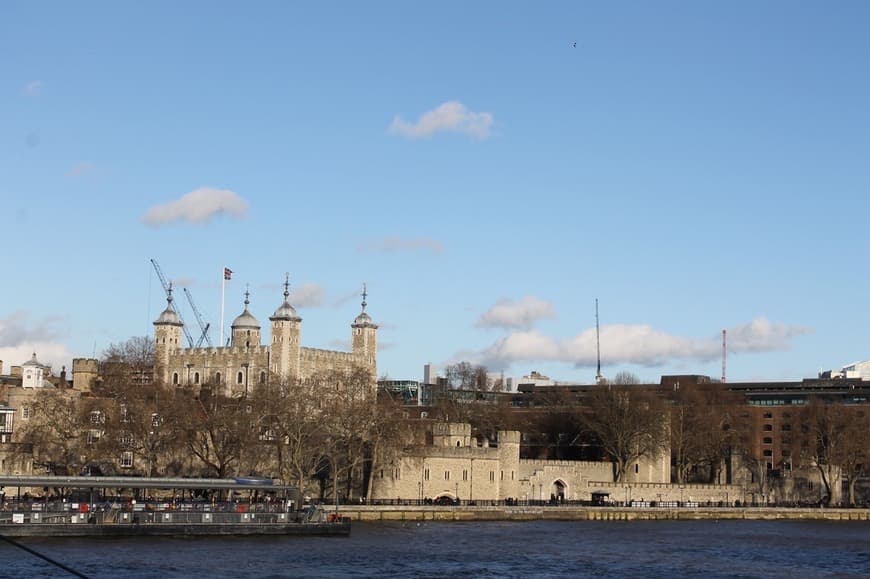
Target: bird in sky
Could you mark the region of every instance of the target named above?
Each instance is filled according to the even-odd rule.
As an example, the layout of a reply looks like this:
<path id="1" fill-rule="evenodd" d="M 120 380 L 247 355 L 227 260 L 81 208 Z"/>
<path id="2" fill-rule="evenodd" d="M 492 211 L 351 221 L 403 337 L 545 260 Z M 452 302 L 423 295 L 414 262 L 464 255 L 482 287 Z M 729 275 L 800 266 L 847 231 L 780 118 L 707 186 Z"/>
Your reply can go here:
<path id="1" fill-rule="evenodd" d="M 575 49 L 577 45 L 577 42 L 573 42 L 573 45 L 572 45 Z"/>

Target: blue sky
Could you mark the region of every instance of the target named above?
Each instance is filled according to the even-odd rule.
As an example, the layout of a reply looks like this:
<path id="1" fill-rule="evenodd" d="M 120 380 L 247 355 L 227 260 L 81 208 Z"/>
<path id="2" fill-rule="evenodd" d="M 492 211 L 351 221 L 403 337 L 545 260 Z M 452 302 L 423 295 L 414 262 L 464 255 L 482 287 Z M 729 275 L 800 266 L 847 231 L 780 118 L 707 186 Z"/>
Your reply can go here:
<path id="1" fill-rule="evenodd" d="M 32 350 L 56 368 L 147 331 L 165 303 L 148 259 L 155 258 L 169 277 L 190 290 L 204 316 L 216 327 L 220 318 L 220 274 L 225 265 L 235 272 L 226 292 L 226 324 L 241 311 L 246 284 L 250 284 L 252 311 L 264 326 L 281 301 L 283 274 L 290 272 L 292 300 L 302 316 L 304 346 L 346 349 L 363 282 L 369 284 L 368 311 L 380 325 L 379 371 L 393 378 L 419 378 L 427 361 L 439 366 L 465 359 L 517 377 L 534 369 L 564 381 L 591 382 L 595 374 L 595 299 L 599 299 L 603 374 L 630 371 L 649 381 L 669 373 L 721 374 L 721 330 L 728 329 L 728 380 L 797 379 L 870 357 L 866 226 L 868 202 L 870 6 L 863 2 L 441 2 L 4 2 L 0 10 L 0 180 L 5 239 L 0 290 L 0 357 L 6 366 L 27 360 Z"/>

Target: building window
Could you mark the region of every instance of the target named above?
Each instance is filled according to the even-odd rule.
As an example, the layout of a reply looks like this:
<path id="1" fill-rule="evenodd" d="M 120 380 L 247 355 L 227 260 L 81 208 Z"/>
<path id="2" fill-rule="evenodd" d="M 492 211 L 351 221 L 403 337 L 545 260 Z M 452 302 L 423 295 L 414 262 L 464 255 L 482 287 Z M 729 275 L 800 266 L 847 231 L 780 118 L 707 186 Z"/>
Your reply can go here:
<path id="1" fill-rule="evenodd" d="M 494 473 L 494 471 L 490 471 L 489 478 L 491 482 L 494 482 L 495 478 Z"/>
<path id="2" fill-rule="evenodd" d="M 105 423 L 105 416 L 100 410 L 95 410 L 90 413 L 90 422 L 93 424 L 100 424 Z"/>
<path id="3" fill-rule="evenodd" d="M 764 414 L 764 418 L 767 419 L 772 419 L 773 417 L 772 413 L 770 412 L 765 412 Z"/>
<path id="4" fill-rule="evenodd" d="M 177 386 L 179 377 L 177 372 L 175 373 L 173 373 L 172 380 L 172 384 Z"/>
<path id="5" fill-rule="evenodd" d="M 772 437 L 764 437 L 763 440 L 763 444 L 772 444 L 773 442 L 773 441 Z"/>
<path id="6" fill-rule="evenodd" d="M 265 371 L 261 371 L 260 374 L 260 384 L 265 384 L 266 382 L 266 373 Z"/>
<path id="7" fill-rule="evenodd" d="M 445 471 L 444 476 L 445 480 L 450 480 L 450 473 L 449 471 Z"/>
<path id="8" fill-rule="evenodd" d="M 26 406 L 22 408 L 22 419 L 24 420 L 28 420 L 30 416 L 29 407 Z"/>
<path id="9" fill-rule="evenodd" d="M 241 385 L 242 383 L 243 385 L 243 374 L 242 372 L 238 372 L 237 377 L 237 384 Z"/>
<path id="10" fill-rule="evenodd" d="M 120 445 L 123 447 L 129 447 L 133 445 L 134 439 L 132 434 L 126 433 L 120 437 Z"/>
<path id="11" fill-rule="evenodd" d="M 763 428 L 764 431 L 767 432 L 773 431 L 773 425 L 769 424 L 765 424 Z"/>
<path id="12" fill-rule="evenodd" d="M 121 453 L 120 464 L 121 468 L 133 468 L 133 453 L 130 451 L 125 451 Z"/>
<path id="13" fill-rule="evenodd" d="M 468 479 L 468 472 L 467 470 L 463 470 L 463 481 L 467 481 Z"/>
<path id="14" fill-rule="evenodd" d="M 763 452 L 763 456 L 766 457 L 772 457 L 773 455 L 773 451 L 770 449 L 765 449 Z"/>
<path id="15" fill-rule="evenodd" d="M 215 375 L 215 380 L 216 384 L 221 384 L 221 379 L 222 377 L 220 372 L 217 372 Z"/>
<path id="16" fill-rule="evenodd" d="M 636 474 L 639 473 L 639 464 L 635 464 L 635 472 Z"/>
<path id="17" fill-rule="evenodd" d="M 101 435 L 101 431 L 97 430 L 88 430 L 87 443 L 90 445 L 94 444 L 100 440 Z"/>
<path id="18" fill-rule="evenodd" d="M 199 372 L 195 372 L 194 375 L 194 384 L 199 384 L 200 382 L 200 376 Z"/>
<path id="19" fill-rule="evenodd" d="M 504 481 L 504 471 L 502 471 L 504 470 L 500 471 L 500 480 Z"/>
<path id="20" fill-rule="evenodd" d="M 424 470 L 424 480 L 428 481 L 430 478 L 430 473 L 428 468 Z"/>

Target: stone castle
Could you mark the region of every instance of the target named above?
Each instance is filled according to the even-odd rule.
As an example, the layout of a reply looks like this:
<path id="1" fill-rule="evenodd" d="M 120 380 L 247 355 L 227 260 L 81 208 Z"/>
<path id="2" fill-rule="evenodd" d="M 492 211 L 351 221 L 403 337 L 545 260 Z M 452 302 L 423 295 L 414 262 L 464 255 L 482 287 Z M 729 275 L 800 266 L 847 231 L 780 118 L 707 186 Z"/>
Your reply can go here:
<path id="1" fill-rule="evenodd" d="M 154 379 L 170 385 L 198 387 L 207 383 L 224 395 L 234 396 L 243 395 L 273 377 L 282 380 L 304 380 L 318 373 L 332 371 L 346 372 L 357 366 L 369 370 L 372 377 L 372 390 L 376 385 L 377 326 L 366 311 L 366 290 L 362 294 L 362 311 L 351 324 L 352 352 L 347 352 L 301 347 L 302 319 L 289 301 L 289 281 L 285 280 L 283 302 L 270 317 L 270 343 L 263 346 L 261 326 L 249 309 L 249 292 L 245 292 L 244 311 L 232 321 L 230 342 L 227 347 L 184 348 L 182 340 L 183 323 L 174 309 L 171 286 L 167 298 L 167 307 L 154 322 L 155 340 Z"/>

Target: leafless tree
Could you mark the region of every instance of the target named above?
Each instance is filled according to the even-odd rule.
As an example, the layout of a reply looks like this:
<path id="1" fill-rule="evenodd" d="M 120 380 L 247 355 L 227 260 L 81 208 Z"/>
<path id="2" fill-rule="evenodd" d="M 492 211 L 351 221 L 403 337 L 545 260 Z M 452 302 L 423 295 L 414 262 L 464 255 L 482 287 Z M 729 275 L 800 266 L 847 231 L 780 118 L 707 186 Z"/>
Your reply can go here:
<path id="1" fill-rule="evenodd" d="M 855 501 L 855 482 L 864 473 L 868 460 L 868 444 L 870 437 L 867 418 L 862 409 L 829 403 L 819 398 L 813 398 L 801 411 L 799 417 L 801 425 L 797 433 L 798 445 L 803 460 L 809 465 L 815 468 L 819 474 L 826 493 L 826 500 L 830 501 L 834 495 L 832 491 L 835 485 L 839 485 L 844 475 L 849 479 L 849 500 L 852 505 Z"/>
<path id="2" fill-rule="evenodd" d="M 466 361 L 462 361 L 455 364 L 449 365 L 445 368 L 445 372 L 446 378 L 451 387 L 457 389 L 479 391 L 486 391 L 491 389 L 486 367 L 479 365 L 474 365 Z"/>
<path id="3" fill-rule="evenodd" d="M 76 403 L 77 393 L 67 390 L 59 390 L 46 388 L 39 390 L 25 406 L 28 417 L 17 433 L 19 441 L 32 446 L 34 463 L 43 465 L 52 470 L 62 469 L 78 474 L 78 470 L 90 459 L 88 455 L 94 451 L 88 444 L 90 431 L 102 432 L 102 425 L 97 417 L 97 423 L 91 424 L 89 412 Z"/>
<path id="4" fill-rule="evenodd" d="M 663 451 L 667 441 L 667 422 L 662 402 L 654 394 L 628 386 L 603 386 L 595 389 L 586 398 L 585 423 L 587 430 L 594 435 L 613 462 L 614 481 L 624 482 L 627 468 L 633 463 L 643 458 L 650 458 Z"/>

